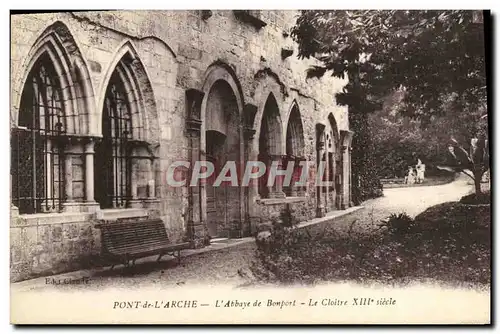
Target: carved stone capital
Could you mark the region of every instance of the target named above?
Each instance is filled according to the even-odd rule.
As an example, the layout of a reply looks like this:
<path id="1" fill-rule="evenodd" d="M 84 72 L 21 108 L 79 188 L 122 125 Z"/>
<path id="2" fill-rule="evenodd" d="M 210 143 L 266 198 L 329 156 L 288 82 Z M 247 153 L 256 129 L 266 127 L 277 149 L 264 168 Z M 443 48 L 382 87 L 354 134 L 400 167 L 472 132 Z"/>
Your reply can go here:
<path id="1" fill-rule="evenodd" d="M 95 146 L 95 142 L 97 141 L 90 140 L 85 143 L 84 152 L 86 154 L 94 154 L 95 152 L 94 148 Z"/>
<path id="2" fill-rule="evenodd" d="M 352 139 L 354 132 L 347 130 L 340 130 L 340 134 L 341 140 L 343 146 L 350 147 L 351 145 Z"/>

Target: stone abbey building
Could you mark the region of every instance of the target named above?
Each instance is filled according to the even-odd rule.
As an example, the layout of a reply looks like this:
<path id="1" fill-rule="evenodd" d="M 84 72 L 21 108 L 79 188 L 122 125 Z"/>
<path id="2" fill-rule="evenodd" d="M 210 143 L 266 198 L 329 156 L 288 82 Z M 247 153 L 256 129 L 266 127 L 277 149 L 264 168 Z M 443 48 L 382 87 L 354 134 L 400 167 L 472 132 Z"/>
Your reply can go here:
<path id="1" fill-rule="evenodd" d="M 100 234 L 95 225 L 98 221 L 128 218 L 158 217 L 163 220 L 170 239 L 192 241 L 192 247 L 203 247 L 212 238 L 236 238 L 254 235 L 258 225 L 276 219 L 284 207 L 291 207 L 295 218 L 302 221 L 350 207 L 350 144 L 352 133 L 349 128 L 347 108 L 335 104 L 335 95 L 347 82 L 329 76 L 319 79 L 306 79 L 306 70 L 316 63 L 315 59 L 298 60 L 296 47 L 289 34 L 299 13 L 292 11 L 201 11 L 120 11 L 11 15 L 11 218 L 10 229 L 11 251 L 11 277 L 13 281 L 85 267 L 100 254 Z M 317 186 L 313 178 L 304 186 L 291 185 L 286 187 L 258 182 L 247 187 L 214 187 L 209 184 L 171 188 L 165 181 L 169 168 L 175 161 L 196 161 L 210 160 L 218 167 L 228 160 L 244 163 L 248 161 L 307 161 L 316 165 L 322 160 L 326 166 L 324 177 L 332 182 L 331 186 Z"/>

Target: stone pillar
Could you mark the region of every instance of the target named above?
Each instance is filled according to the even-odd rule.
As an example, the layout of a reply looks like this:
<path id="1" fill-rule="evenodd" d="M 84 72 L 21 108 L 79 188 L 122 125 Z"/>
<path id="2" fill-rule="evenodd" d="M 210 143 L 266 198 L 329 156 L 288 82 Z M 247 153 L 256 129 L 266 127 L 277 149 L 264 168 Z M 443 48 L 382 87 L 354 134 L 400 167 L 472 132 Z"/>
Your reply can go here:
<path id="1" fill-rule="evenodd" d="M 137 187 L 138 189 L 138 184 L 137 179 L 139 171 L 140 173 L 139 166 L 136 160 L 140 160 L 132 156 L 130 156 L 130 169 L 131 167 L 130 174 L 131 200 L 132 202 L 138 200 L 138 194 Z"/>
<path id="2" fill-rule="evenodd" d="M 246 104 L 243 111 L 243 117 L 244 125 L 243 129 L 244 147 L 244 161 L 243 172 L 246 167 L 246 163 L 251 159 L 252 145 L 255 135 L 256 131 L 254 128 L 255 114 L 256 116 L 258 109 L 256 105 L 250 104 Z M 243 236 L 251 236 L 256 231 L 257 227 L 255 226 L 251 226 L 250 211 L 251 184 L 244 188 L 244 194 L 243 207 L 244 213 L 243 217 L 244 219 Z M 254 189 L 256 187 L 251 187 Z"/>
<path id="3" fill-rule="evenodd" d="M 95 203 L 94 194 L 94 152 L 95 154 L 94 147 L 95 143 L 92 139 L 85 144 L 85 152 L 84 150 L 85 158 L 85 201 L 89 203 Z"/>
<path id="4" fill-rule="evenodd" d="M 156 186 L 155 181 L 154 171 L 153 168 L 154 160 L 147 159 L 147 169 L 148 167 L 147 176 L 147 192 L 148 198 L 152 199 L 156 198 L 155 187 Z"/>
<path id="5" fill-rule="evenodd" d="M 46 198 L 54 198 L 53 190 L 52 169 L 53 169 L 51 157 L 53 152 L 52 151 L 52 141 L 49 139 L 47 139 L 45 157 L 45 168 L 46 166 L 45 180 L 41 181 L 45 183 L 45 199 L 43 204 L 42 202 L 42 211 L 47 212 L 51 212 L 54 208 L 50 202 Z M 37 194 L 36 190 L 33 194 Z M 58 161 L 59 164 L 63 162 Z"/>
<path id="6" fill-rule="evenodd" d="M 341 130 L 342 150 L 342 196 L 341 209 L 346 209 L 351 205 L 350 196 L 350 176 L 351 172 L 350 167 L 350 148 L 352 137 L 353 132 L 349 131 Z"/>
<path id="7" fill-rule="evenodd" d="M 204 92 L 194 89 L 188 89 L 185 93 L 187 112 L 186 126 L 188 139 L 188 155 L 191 165 L 189 171 L 187 180 L 191 179 L 192 168 L 197 160 L 201 160 L 201 127 L 202 123 L 201 116 L 201 107 L 204 96 Z M 189 186 L 189 180 L 187 184 L 188 190 L 188 213 L 187 217 L 188 225 L 188 237 L 192 243 L 192 247 L 197 248 L 203 247 L 209 243 L 209 237 L 206 222 L 203 221 L 202 202 L 202 190 L 200 185 L 194 186 Z"/>
<path id="8" fill-rule="evenodd" d="M 349 152 L 348 147 L 344 146 L 341 147 L 342 155 L 342 168 L 341 193 L 341 209 L 343 210 L 349 207 L 349 193 L 348 195 L 349 189 L 348 190 L 349 185 L 348 180 L 345 180 L 349 177 L 348 160 L 348 156 Z"/>
<path id="9" fill-rule="evenodd" d="M 68 149 L 67 148 L 64 157 L 64 163 L 65 191 L 65 195 L 66 203 L 74 201 L 73 200 L 73 189 L 72 156 L 72 152 Z"/>
<path id="10" fill-rule="evenodd" d="M 319 171 L 320 163 L 325 147 L 324 137 L 323 134 L 322 129 L 325 129 L 323 124 L 320 134 L 317 139 L 316 150 L 317 159 L 316 164 L 316 171 L 315 182 L 319 183 L 316 185 L 316 197 L 317 201 L 316 210 L 316 217 L 324 217 L 326 213 L 324 204 L 322 198 L 322 188 L 321 183 L 319 177 L 320 169 Z"/>
<path id="11" fill-rule="evenodd" d="M 136 147 L 134 147 L 131 152 L 129 159 L 130 159 L 130 197 L 126 203 L 126 207 L 131 208 L 144 208 L 144 202 L 143 204 L 144 196 L 139 199 L 138 190 L 139 185 L 138 180 L 138 176 L 142 173 L 141 168 L 141 160 L 143 159 L 137 151 L 135 151 L 139 149 Z"/>
<path id="12" fill-rule="evenodd" d="M 93 138 L 73 136 L 69 138 L 65 151 L 64 159 L 60 161 L 64 164 L 64 171 L 65 185 L 64 189 L 66 201 L 62 204 L 64 212 L 95 212 L 99 207 L 98 203 L 94 201 L 94 145 Z M 83 158 L 83 167 L 79 163 L 77 168 L 81 168 L 84 173 L 83 179 L 84 185 L 84 190 L 83 197 L 77 197 L 73 190 L 76 175 L 73 174 L 75 166 L 73 157 Z"/>
<path id="13" fill-rule="evenodd" d="M 288 187 L 290 190 L 290 196 L 293 197 L 297 197 L 298 195 L 298 186 L 295 185 L 298 172 L 299 169 L 298 160 L 299 159 L 294 156 L 287 156 L 285 159 L 285 164 L 284 166 L 286 170 L 288 168 L 288 164 L 293 162 L 294 164 L 292 176 L 290 183 Z"/>
<path id="14" fill-rule="evenodd" d="M 328 146 L 326 145 L 325 144 L 324 155 L 325 153 L 324 170 L 324 176 L 326 179 L 327 184 L 330 180 L 330 178 L 329 153 Z M 329 196 L 330 190 L 328 185 L 323 187 L 324 191 L 324 200 L 325 214 L 330 211 L 329 204 Z"/>
<path id="15" fill-rule="evenodd" d="M 295 184 L 298 180 L 299 181 L 302 175 L 302 168 L 306 168 L 308 167 L 303 167 L 304 163 L 305 161 L 306 163 L 306 158 L 304 157 L 298 157 L 295 159 L 296 171 L 296 180 L 294 183 L 294 188 L 296 189 L 297 195 L 298 196 L 303 198 L 306 194 L 306 185 L 299 185 L 299 186 Z"/>
<path id="16" fill-rule="evenodd" d="M 350 147 L 349 150 L 349 159 L 348 166 L 349 176 L 348 180 L 349 190 L 349 204 L 351 207 L 355 205 L 354 204 L 352 200 L 352 165 L 351 161 L 352 151 L 352 147 Z"/>

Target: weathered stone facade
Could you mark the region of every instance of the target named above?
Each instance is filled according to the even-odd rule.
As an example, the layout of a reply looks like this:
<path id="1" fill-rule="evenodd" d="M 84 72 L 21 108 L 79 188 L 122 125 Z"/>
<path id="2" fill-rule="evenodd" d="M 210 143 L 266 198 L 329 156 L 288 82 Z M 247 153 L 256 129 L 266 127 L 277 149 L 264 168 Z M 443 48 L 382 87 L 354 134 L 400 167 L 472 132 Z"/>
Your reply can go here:
<path id="1" fill-rule="evenodd" d="M 58 212 L 25 214 L 13 205 L 11 224 L 11 257 L 12 281 L 43 274 L 54 273 L 86 266 L 99 252 L 99 234 L 93 225 L 101 218 L 160 216 L 172 240 L 192 240 L 195 247 L 203 247 L 209 236 L 238 237 L 254 234 L 257 224 L 268 222 L 279 216 L 280 211 L 289 204 L 298 220 L 305 220 L 350 206 L 350 132 L 346 108 L 335 104 L 335 94 L 343 88 L 345 81 L 327 76 L 321 79 L 306 79 L 306 71 L 316 60 L 298 60 L 295 45 L 288 34 L 298 13 L 291 11 L 126 11 L 12 15 L 11 78 L 11 128 L 21 127 L 20 116 L 24 90 L 41 56 L 51 62 L 61 90 L 61 109 L 64 116 L 64 153 L 51 167 L 60 166 L 59 191 L 65 193 Z M 265 189 L 256 184 L 249 187 L 210 189 L 206 186 L 172 187 L 164 182 L 169 166 L 179 160 L 195 161 L 222 157 L 239 162 L 261 159 L 265 152 L 266 157 L 325 162 L 335 186 L 318 188 L 312 178 L 304 188 L 282 189 L 278 186 Z M 96 165 L 104 151 L 100 149 L 106 127 L 103 120 L 112 80 L 122 81 L 130 112 L 128 139 L 134 145 L 126 159 L 131 179 L 127 181 L 127 205 L 104 208 L 97 198 L 101 170 Z M 223 221 L 222 225 L 210 225 L 214 220 Z"/>

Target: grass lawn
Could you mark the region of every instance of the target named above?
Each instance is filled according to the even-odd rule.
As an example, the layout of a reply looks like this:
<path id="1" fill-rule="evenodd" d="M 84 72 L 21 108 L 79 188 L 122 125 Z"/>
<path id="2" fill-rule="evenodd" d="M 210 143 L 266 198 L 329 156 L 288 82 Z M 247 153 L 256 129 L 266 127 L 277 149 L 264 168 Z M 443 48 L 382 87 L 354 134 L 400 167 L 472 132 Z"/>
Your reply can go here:
<path id="1" fill-rule="evenodd" d="M 330 229 L 321 230 L 316 227 L 311 230 L 304 230 L 276 228 L 267 242 L 257 242 L 256 259 L 252 266 L 252 271 L 258 280 L 270 282 L 312 284 L 323 282 L 342 281 L 348 280 L 363 283 L 377 282 L 387 284 L 404 284 L 417 281 L 431 281 L 454 286 L 464 286 L 477 288 L 489 286 L 491 277 L 491 257 L 490 228 L 473 224 L 453 224 L 453 217 L 447 217 L 450 223 L 435 226 L 417 223 L 411 217 L 390 220 L 388 225 L 379 228 L 377 232 L 365 233 L 356 232 L 355 223 L 343 233 L 334 232 Z"/>

